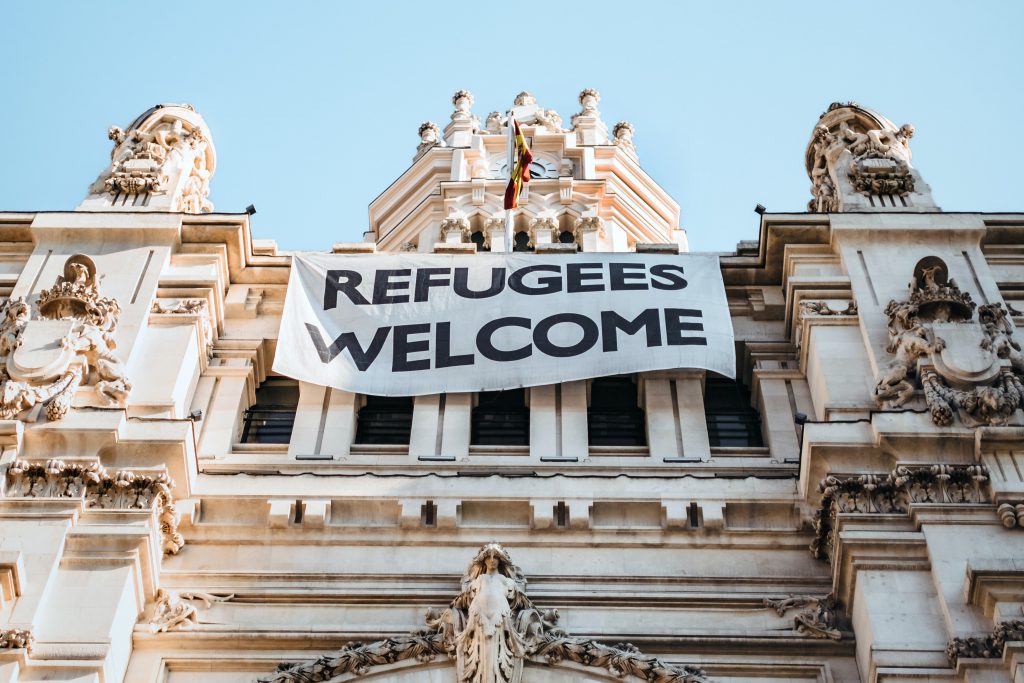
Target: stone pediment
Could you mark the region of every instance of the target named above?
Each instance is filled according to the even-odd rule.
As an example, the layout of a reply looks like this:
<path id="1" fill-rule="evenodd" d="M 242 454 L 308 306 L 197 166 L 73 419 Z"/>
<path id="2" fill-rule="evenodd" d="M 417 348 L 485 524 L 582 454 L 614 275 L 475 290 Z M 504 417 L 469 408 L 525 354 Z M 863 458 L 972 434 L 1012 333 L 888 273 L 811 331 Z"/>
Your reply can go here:
<path id="1" fill-rule="evenodd" d="M 408 635 L 365 644 L 351 643 L 339 651 L 302 665 L 283 664 L 275 674 L 258 680 L 262 683 L 305 683 L 341 681 L 410 660 L 432 668 L 446 659 L 455 663 L 450 676 L 441 679 L 453 683 L 511 683 L 552 682 L 567 677 L 574 679 L 631 679 L 653 683 L 708 683 L 704 670 L 688 665 L 673 665 L 645 655 L 628 642 L 608 645 L 589 639 L 573 637 L 558 627 L 558 610 L 537 608 L 526 595 L 526 578 L 501 545 L 491 542 L 481 548 L 463 576 L 462 589 L 446 609 L 430 608 L 425 617 L 426 627 Z M 567 667 L 562 676 L 550 674 L 553 666 Z M 541 670 L 524 676 L 524 669 Z"/>

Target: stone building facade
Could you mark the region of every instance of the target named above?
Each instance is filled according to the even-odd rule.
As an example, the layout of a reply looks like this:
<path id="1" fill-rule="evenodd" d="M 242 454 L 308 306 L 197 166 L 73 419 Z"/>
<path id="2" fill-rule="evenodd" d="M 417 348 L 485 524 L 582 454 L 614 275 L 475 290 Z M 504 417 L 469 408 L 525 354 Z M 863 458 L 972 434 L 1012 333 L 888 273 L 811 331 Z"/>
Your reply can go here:
<path id="1" fill-rule="evenodd" d="M 247 214 L 215 213 L 207 195 L 217 160 L 211 133 L 191 106 L 162 105 L 111 131 L 112 160 L 74 212 L 0 213 L 0 292 L 6 299 L 0 338 L 3 374 L 0 395 L 0 681 L 180 682 L 377 680 L 485 683 L 639 680 L 661 683 L 720 681 L 1012 681 L 1024 677 L 1024 386 L 1024 355 L 1013 333 L 1024 312 L 1024 214 L 942 213 L 910 157 L 912 130 L 854 103 L 835 103 L 813 125 L 805 159 L 813 193 L 807 211 L 761 214 L 760 234 L 720 260 L 737 345 L 737 382 L 688 367 L 493 393 L 381 398 L 296 382 L 271 372 L 291 261 L 271 241 L 252 239 Z M 533 177 L 514 225 L 514 248 L 576 259 L 595 250 L 676 253 L 687 249 L 678 206 L 641 168 L 630 123 L 605 124 L 597 91 L 584 90 L 569 124 L 522 92 L 512 107 L 535 151 Z M 503 251 L 504 115 L 495 111 L 480 122 L 470 93 L 459 91 L 448 124 L 423 123 L 412 165 L 371 204 L 364 242 L 333 244 L 334 253 Z"/>

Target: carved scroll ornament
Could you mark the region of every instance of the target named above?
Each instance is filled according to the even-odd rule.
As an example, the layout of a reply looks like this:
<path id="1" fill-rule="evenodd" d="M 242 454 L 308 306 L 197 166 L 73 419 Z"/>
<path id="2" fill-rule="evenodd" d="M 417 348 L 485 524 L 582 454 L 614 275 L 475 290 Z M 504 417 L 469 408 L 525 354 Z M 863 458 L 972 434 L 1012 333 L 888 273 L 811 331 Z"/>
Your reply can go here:
<path id="1" fill-rule="evenodd" d="M 140 474 L 127 470 L 121 470 L 111 474 L 97 462 L 85 463 L 66 462 L 53 458 L 44 463 L 19 460 L 11 464 L 6 473 L 5 497 L 41 498 L 73 498 L 84 499 L 87 509 L 154 510 L 160 527 L 163 549 L 166 554 L 176 554 L 186 541 L 178 531 L 180 516 L 175 507 L 171 491 L 175 483 L 165 474 Z"/>
<path id="2" fill-rule="evenodd" d="M 799 610 L 794 618 L 794 629 L 797 634 L 815 638 L 838 640 L 842 639 L 842 631 L 837 627 L 840 612 L 838 603 L 832 595 L 825 596 L 793 596 L 786 598 L 764 600 L 765 606 L 776 610 L 779 616 L 784 616 L 789 611 L 795 608 Z"/>
<path id="3" fill-rule="evenodd" d="M 66 417 L 78 386 L 95 386 L 97 397 L 103 407 L 123 407 L 131 388 L 124 365 L 114 354 L 116 328 L 121 309 L 116 300 L 101 296 L 95 265 L 89 257 L 78 254 L 70 257 L 53 287 L 40 293 L 38 301 L 38 318 L 33 320 L 30 307 L 22 297 L 11 299 L 5 303 L 0 324 L 0 419 L 24 419 L 29 410 L 43 404 L 48 420 L 55 421 Z"/>
<path id="4" fill-rule="evenodd" d="M 1006 642 L 1024 641 L 1024 621 L 1014 620 L 999 624 L 990 635 L 952 639 L 946 648 L 946 655 L 951 665 L 955 668 L 960 658 L 1002 658 L 1005 650 Z"/>
<path id="5" fill-rule="evenodd" d="M 551 665 L 564 660 L 603 669 L 617 677 L 634 676 L 650 683 L 705 683 L 708 679 L 701 669 L 690 666 L 674 666 L 644 655 L 630 644 L 605 645 L 588 639 L 571 637 L 558 627 L 558 611 L 537 609 L 526 595 L 526 578 L 499 543 L 489 543 L 482 548 L 470 564 L 462 581 L 462 590 L 446 609 L 431 609 L 426 614 L 426 628 L 407 636 L 387 639 L 366 645 L 351 643 L 338 652 L 306 664 L 281 668 L 276 674 L 260 680 L 266 683 L 312 683 L 326 681 L 345 674 L 364 674 L 374 667 L 409 659 L 428 662 L 441 655 L 456 659 L 457 680 L 461 683 L 516 683 L 521 679 L 523 662 L 527 659 Z"/>

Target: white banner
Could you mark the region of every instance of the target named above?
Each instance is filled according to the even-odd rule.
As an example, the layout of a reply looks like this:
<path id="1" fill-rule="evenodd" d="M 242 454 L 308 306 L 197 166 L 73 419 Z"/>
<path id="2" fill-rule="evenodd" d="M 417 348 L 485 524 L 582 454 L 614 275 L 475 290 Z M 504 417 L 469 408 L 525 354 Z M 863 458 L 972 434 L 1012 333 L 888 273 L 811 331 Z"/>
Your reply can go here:
<path id="1" fill-rule="evenodd" d="M 450 255 L 405 253 L 370 255 L 294 255 L 274 366 L 276 372 L 304 381 L 364 394 L 394 396 L 505 389 L 546 384 L 624 373 L 673 368 L 702 368 L 733 378 L 735 358 L 732 327 L 717 256 L 616 253 L 567 255 L 501 254 Z"/>

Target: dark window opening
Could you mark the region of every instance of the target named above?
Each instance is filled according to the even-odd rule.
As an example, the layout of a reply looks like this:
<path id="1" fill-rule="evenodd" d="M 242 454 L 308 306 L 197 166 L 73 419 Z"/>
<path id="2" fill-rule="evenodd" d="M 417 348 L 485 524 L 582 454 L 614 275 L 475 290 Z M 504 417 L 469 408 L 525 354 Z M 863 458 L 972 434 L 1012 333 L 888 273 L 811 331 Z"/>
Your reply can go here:
<path id="1" fill-rule="evenodd" d="M 413 397 L 384 397 L 367 395 L 365 399 L 365 404 L 358 412 L 355 444 L 372 444 L 405 445 L 409 444 L 413 410 Z"/>
<path id="2" fill-rule="evenodd" d="M 524 231 L 515 232 L 513 243 L 513 251 L 518 252 L 525 252 L 532 251 L 530 244 L 530 239 L 528 233 Z"/>
<path id="3" fill-rule="evenodd" d="M 564 501 L 558 502 L 554 508 L 555 524 L 556 528 L 567 528 L 569 525 L 569 511 Z"/>
<path id="4" fill-rule="evenodd" d="M 436 515 L 437 513 L 437 506 L 429 499 L 421 508 L 421 524 L 425 527 L 435 527 L 437 523 Z"/>
<path id="5" fill-rule="evenodd" d="M 561 231 L 558 238 L 559 243 L 566 244 L 572 244 L 576 243 L 576 238 L 572 231 Z"/>
<path id="6" fill-rule="evenodd" d="M 299 395 L 298 383 L 294 380 L 276 377 L 267 377 L 255 392 L 256 402 L 244 411 L 241 443 L 289 444 L 291 437 Z"/>
<path id="7" fill-rule="evenodd" d="M 759 413 L 751 405 L 750 391 L 740 382 L 724 378 L 708 377 L 705 386 L 705 411 L 710 447 L 762 447 L 763 443 Z"/>
<path id="8" fill-rule="evenodd" d="M 491 250 L 485 245 L 486 238 L 482 231 L 476 231 L 471 234 L 470 239 L 472 243 L 476 245 L 476 250 L 479 252 L 486 252 Z"/>
<path id="9" fill-rule="evenodd" d="M 644 411 L 639 408 L 637 386 L 630 377 L 607 377 L 593 380 L 591 385 L 590 404 L 588 411 L 588 432 L 589 444 L 595 446 L 646 446 L 646 437 Z"/>
<path id="10" fill-rule="evenodd" d="M 529 445 L 530 411 L 526 404 L 525 388 L 501 391 L 479 392 L 477 406 L 472 410 L 471 431 L 471 445 Z"/>

